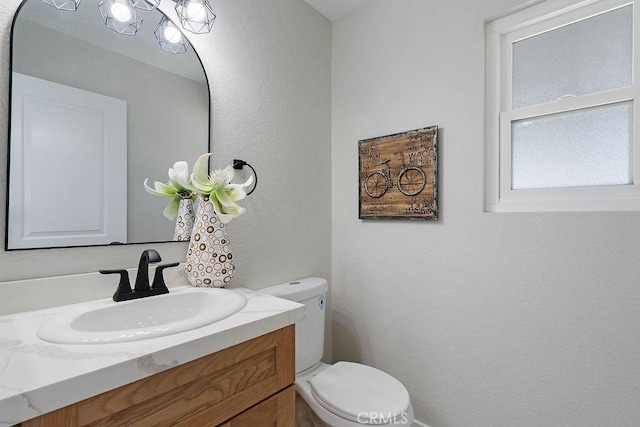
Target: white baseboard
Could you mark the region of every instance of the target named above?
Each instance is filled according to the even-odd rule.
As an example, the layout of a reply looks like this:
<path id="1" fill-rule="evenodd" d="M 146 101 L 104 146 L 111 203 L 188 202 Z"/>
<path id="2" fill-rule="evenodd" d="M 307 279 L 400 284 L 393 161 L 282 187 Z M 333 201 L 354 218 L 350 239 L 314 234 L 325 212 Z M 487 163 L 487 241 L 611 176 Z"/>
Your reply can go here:
<path id="1" fill-rule="evenodd" d="M 412 426 L 413 427 L 429 427 L 428 425 L 419 421 L 415 420 L 414 419 Z"/>

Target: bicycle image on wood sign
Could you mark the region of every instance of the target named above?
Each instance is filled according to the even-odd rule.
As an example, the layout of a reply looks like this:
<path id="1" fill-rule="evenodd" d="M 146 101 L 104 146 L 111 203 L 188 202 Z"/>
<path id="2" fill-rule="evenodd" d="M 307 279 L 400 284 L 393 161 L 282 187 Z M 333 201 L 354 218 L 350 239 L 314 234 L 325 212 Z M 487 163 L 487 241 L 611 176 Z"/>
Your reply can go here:
<path id="1" fill-rule="evenodd" d="M 437 125 L 411 131 L 359 141 L 359 219 L 408 219 L 437 220 Z"/>

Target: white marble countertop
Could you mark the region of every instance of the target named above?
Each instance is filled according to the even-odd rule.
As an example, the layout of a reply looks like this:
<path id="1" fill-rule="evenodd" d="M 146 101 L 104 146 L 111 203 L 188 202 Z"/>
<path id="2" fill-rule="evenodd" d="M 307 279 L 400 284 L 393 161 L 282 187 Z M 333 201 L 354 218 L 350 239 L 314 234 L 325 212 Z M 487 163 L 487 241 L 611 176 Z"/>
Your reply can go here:
<path id="1" fill-rule="evenodd" d="M 163 337 L 119 344 L 70 345 L 54 344 L 39 339 L 35 333 L 42 323 L 55 316 L 65 312 L 76 305 L 64 306 L 0 316 L 0 427 L 10 426 L 174 367 L 292 324 L 302 319 L 304 315 L 304 306 L 299 304 L 241 288 L 231 289 L 242 294 L 247 298 L 247 305 L 239 312 L 214 324 L 189 331 Z"/>

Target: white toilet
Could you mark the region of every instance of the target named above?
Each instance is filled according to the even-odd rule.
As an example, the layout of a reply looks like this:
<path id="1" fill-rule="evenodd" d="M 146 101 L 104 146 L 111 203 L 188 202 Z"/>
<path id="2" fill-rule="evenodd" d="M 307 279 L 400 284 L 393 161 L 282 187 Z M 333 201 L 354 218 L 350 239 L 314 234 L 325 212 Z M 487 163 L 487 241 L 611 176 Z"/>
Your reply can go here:
<path id="1" fill-rule="evenodd" d="M 407 390 L 397 379 L 379 370 L 369 366 L 350 362 L 340 362 L 330 365 L 321 362 L 324 350 L 325 298 L 328 287 L 327 280 L 313 277 L 265 288 L 258 291 L 300 303 L 305 305 L 305 318 L 296 324 L 295 342 L 296 348 L 296 425 L 300 427 L 314 426 L 351 427 L 366 425 L 387 426 L 412 426 L 414 413 Z"/>

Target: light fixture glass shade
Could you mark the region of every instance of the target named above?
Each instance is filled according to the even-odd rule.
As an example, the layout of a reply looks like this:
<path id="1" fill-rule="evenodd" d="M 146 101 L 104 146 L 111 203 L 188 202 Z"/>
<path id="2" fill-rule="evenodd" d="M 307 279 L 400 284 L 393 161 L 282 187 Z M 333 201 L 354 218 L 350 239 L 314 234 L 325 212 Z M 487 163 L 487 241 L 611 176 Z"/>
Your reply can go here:
<path id="1" fill-rule="evenodd" d="M 149 11 L 153 10 L 160 4 L 160 0 L 132 0 L 133 6 L 135 8 L 142 10 Z"/>
<path id="2" fill-rule="evenodd" d="M 162 49 L 175 54 L 186 53 L 189 43 L 186 38 L 173 22 L 171 21 L 165 16 L 161 20 L 155 30 L 154 33 Z"/>
<path id="3" fill-rule="evenodd" d="M 207 33 L 211 31 L 216 16 L 208 0 L 178 0 L 175 9 L 179 19 L 184 29 L 196 34 Z"/>
<path id="4" fill-rule="evenodd" d="M 45 3 L 59 10 L 70 11 L 76 11 L 78 7 L 82 0 L 41 0 Z"/>
<path id="5" fill-rule="evenodd" d="M 135 35 L 142 24 L 143 20 L 138 10 L 133 5 L 132 0 L 101 0 L 98 5 L 104 24 L 110 29 L 120 34 L 127 35 Z"/>

